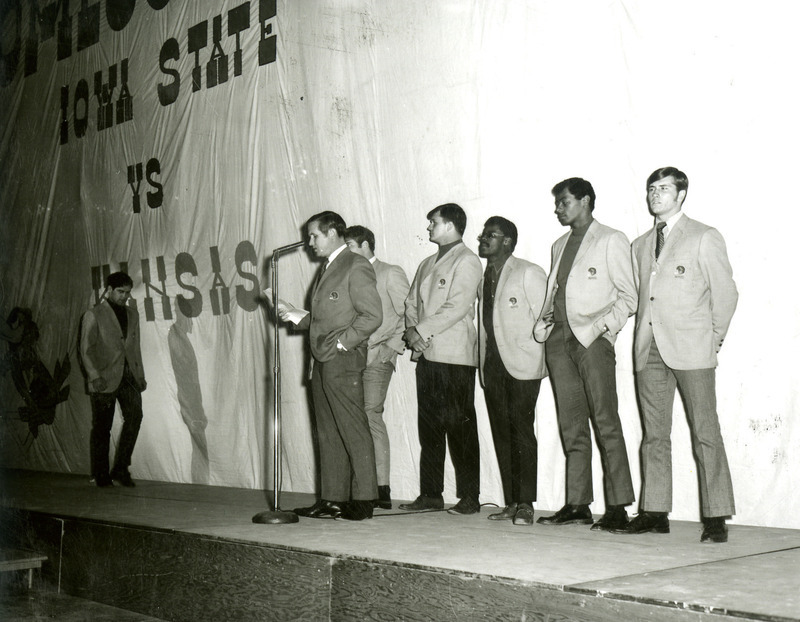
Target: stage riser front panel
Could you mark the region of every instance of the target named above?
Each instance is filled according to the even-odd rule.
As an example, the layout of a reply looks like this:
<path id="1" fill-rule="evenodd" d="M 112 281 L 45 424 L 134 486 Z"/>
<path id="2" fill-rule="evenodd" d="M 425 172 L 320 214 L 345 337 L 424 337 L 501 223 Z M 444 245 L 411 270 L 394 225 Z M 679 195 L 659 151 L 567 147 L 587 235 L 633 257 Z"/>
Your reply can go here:
<path id="1" fill-rule="evenodd" d="M 674 622 L 742 622 L 743 618 L 616 599 L 442 570 L 399 566 L 256 545 L 164 530 L 143 529 L 4 509 L 3 514 L 3 545 L 30 548 L 46 553 L 50 560 L 42 567 L 42 579 L 54 587 L 59 581 L 63 593 L 164 619 L 190 622 L 232 620 L 297 620 L 332 621 L 370 620 L 439 621 L 489 620 L 567 622 L 624 622 L 640 620 Z M 265 529 L 282 529 L 286 526 L 265 526 Z"/>
<path id="2" fill-rule="evenodd" d="M 743 622 L 739 618 L 630 601 L 613 599 L 487 578 L 472 578 L 457 573 L 366 563 L 361 561 L 339 559 L 334 566 L 331 606 L 331 620 L 341 621 L 364 620 L 382 621 L 386 620 L 454 622 L 468 620 L 566 622 L 629 622 L 640 621 L 689 622 Z"/>

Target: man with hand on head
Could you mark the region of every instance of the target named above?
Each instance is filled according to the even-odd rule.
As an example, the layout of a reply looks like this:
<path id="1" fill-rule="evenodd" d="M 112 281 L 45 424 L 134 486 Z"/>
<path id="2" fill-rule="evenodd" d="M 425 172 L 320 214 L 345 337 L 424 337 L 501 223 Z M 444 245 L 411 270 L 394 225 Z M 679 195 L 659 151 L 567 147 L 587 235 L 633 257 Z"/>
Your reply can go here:
<path id="1" fill-rule="evenodd" d="M 566 504 L 552 516 L 539 518 L 537 522 L 548 525 L 593 524 L 589 506 L 593 499 L 590 421 L 594 426 L 604 473 L 605 514 L 591 529 L 606 530 L 623 527 L 628 521 L 625 506 L 633 502 L 634 496 L 628 458 L 618 410 L 614 341 L 629 317 L 636 309 L 636 294 L 631 267 L 628 241 L 623 233 L 601 224 L 593 218 L 595 193 L 591 184 L 582 178 L 569 178 L 555 185 L 552 190 L 555 201 L 555 213 L 561 225 L 570 227 L 570 232 L 555 241 L 552 250 L 552 264 L 543 312 L 534 332 L 538 341 L 545 342 L 546 360 L 556 401 L 558 423 L 566 458 Z"/>
<path id="2" fill-rule="evenodd" d="M 543 304 L 546 288 L 546 275 L 541 267 L 513 256 L 518 236 L 516 225 L 505 218 L 495 216 L 488 219 L 479 238 L 479 256 L 488 260 L 483 279 L 478 289 L 478 323 L 481 378 L 503 487 L 505 507 L 502 511 L 488 515 L 490 520 L 512 520 L 514 525 L 533 525 L 533 503 L 536 499 L 538 447 L 534 429 L 535 409 L 542 378 L 546 376 L 544 346 L 535 340 L 533 331 Z"/>
<path id="3" fill-rule="evenodd" d="M 92 426 L 90 438 L 91 472 L 97 487 L 111 487 L 114 479 L 127 488 L 135 486 L 128 469 L 143 417 L 141 394 L 147 387 L 141 355 L 138 313 L 127 306 L 133 284 L 131 277 L 123 272 L 114 272 L 106 278 L 105 299 L 84 314 L 81 323 L 79 345 L 80 364 L 85 376 L 92 409 Z M 110 435 L 117 401 L 124 419 L 113 467 L 109 472 Z"/>
<path id="4" fill-rule="evenodd" d="M 422 261 L 415 275 L 405 306 L 406 331 L 403 338 L 413 351 L 412 360 L 417 362 L 416 370 L 419 438 L 421 447 L 420 462 L 420 494 L 414 502 L 399 506 L 404 510 L 415 511 L 443 509 L 444 465 L 446 448 L 449 444 L 454 469 L 459 502 L 447 511 L 453 514 L 473 514 L 479 512 L 480 462 L 476 415 L 474 404 L 475 370 L 478 364 L 477 335 L 474 323 L 474 306 L 482 271 L 480 259 L 461 241 L 467 222 L 466 214 L 458 204 L 448 203 L 431 210 L 427 215 L 429 240 L 438 246 L 438 252 Z"/>
<path id="5" fill-rule="evenodd" d="M 375 272 L 367 260 L 349 250 L 344 239 L 346 225 L 341 216 L 329 210 L 310 217 L 307 223 L 308 244 L 318 257 L 326 259 L 319 272 L 313 288 L 310 312 L 297 309 L 283 301 L 278 301 L 278 316 L 309 330 L 313 365 L 311 385 L 320 461 L 321 497 L 313 506 L 293 510 L 300 516 L 316 518 L 337 517 L 353 520 L 372 518 L 377 489 L 374 449 L 364 405 L 362 374 L 366 365 L 367 339 L 380 326 L 382 319 L 381 301 L 376 286 Z"/>
<path id="6" fill-rule="evenodd" d="M 639 513 L 620 533 L 669 533 L 668 513 L 672 504 L 671 425 L 674 398 L 676 387 L 683 399 L 696 459 L 704 527 L 700 542 L 726 542 L 728 538 L 725 518 L 736 513 L 730 473 L 716 409 L 715 374 L 717 358 L 737 304 L 738 295 L 723 238 L 717 230 L 691 219 L 681 211 L 688 189 L 688 177 L 674 166 L 655 170 L 647 180 L 647 200 L 650 213 L 656 218 L 654 227 L 632 243 L 633 270 L 639 294 L 634 343 L 636 383 L 644 430 L 641 450 L 643 482 Z"/>
<path id="7" fill-rule="evenodd" d="M 404 303 L 409 291 L 408 279 L 401 267 L 380 261 L 375 255 L 375 237 L 373 232 L 365 227 L 356 225 L 348 228 L 345 234 L 346 244 L 351 251 L 365 258 L 371 263 L 376 275 L 378 292 L 382 304 L 383 320 L 380 326 L 369 338 L 367 346 L 367 361 L 363 376 L 365 408 L 375 449 L 378 491 L 378 496 L 372 505 L 381 509 L 392 509 L 390 485 L 390 450 L 389 437 L 383 416 L 388 387 L 395 369 L 398 354 L 402 354 L 405 348 L 402 338 L 404 330 Z"/>

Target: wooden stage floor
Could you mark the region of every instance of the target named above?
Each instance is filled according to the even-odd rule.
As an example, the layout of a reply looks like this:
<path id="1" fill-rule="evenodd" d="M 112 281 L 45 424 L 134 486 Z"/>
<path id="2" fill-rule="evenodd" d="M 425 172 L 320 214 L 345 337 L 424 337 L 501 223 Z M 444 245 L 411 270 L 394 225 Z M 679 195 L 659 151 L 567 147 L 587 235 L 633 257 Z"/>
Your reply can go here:
<path id="1" fill-rule="evenodd" d="M 1 469 L 4 547 L 30 538 L 30 533 L 20 533 L 20 516 L 65 520 L 77 524 L 197 538 L 196 542 L 228 542 L 326 561 L 322 568 L 332 565 L 331 560 L 355 561 L 380 570 L 388 580 L 375 593 L 328 612 L 327 619 L 347 619 L 361 608 L 362 612 L 379 611 L 388 606 L 397 619 L 451 619 L 436 609 L 453 612 L 452 619 L 488 619 L 495 598 L 499 619 L 586 620 L 671 619 L 800 621 L 800 531 L 731 525 L 728 544 L 699 544 L 700 524 L 672 520 L 672 533 L 625 536 L 590 531 L 587 526 L 546 527 L 538 524 L 530 528 L 485 519 L 494 508 L 484 507 L 479 515 L 455 516 L 442 512 L 411 514 L 378 510 L 374 519 L 360 522 L 302 518 L 294 525 L 253 525 L 251 516 L 269 507 L 270 492 L 243 489 L 138 481 L 136 488 L 100 489 L 90 485 L 86 476 Z M 402 573 L 415 571 L 447 581 L 456 578 L 466 586 L 500 589 L 497 593 L 487 590 L 485 603 L 442 602 L 441 585 L 426 609 L 402 599 L 415 596 L 399 594 L 393 606 L 391 590 L 403 591 Z M 45 578 L 67 592 L 62 559 L 55 560 L 51 558 L 41 570 Z M 538 591 L 527 613 L 506 604 L 502 590 L 509 588 L 525 602 L 524 590 Z M 312 495 L 282 493 L 282 509 L 313 503 Z M 74 578 L 69 581 L 74 595 L 96 599 L 97 594 Z M 167 619 L 180 619 L 154 604 L 144 613 Z M 318 608 L 307 616 L 299 612 L 296 619 L 316 619 Z M 555 611 L 541 612 L 550 601 Z M 96 584 L 97 577 L 89 577 L 83 581 Z M 334 578 L 325 583 L 335 591 Z M 59 543 L 61 558 L 68 550 Z M 383 613 L 373 619 L 388 619 Z"/>

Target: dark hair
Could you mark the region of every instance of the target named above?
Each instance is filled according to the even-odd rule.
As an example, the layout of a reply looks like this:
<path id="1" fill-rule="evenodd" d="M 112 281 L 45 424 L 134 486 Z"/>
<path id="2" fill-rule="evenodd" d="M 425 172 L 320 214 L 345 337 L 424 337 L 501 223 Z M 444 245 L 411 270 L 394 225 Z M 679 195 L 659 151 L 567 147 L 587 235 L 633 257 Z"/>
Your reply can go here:
<path id="1" fill-rule="evenodd" d="M 366 241 L 371 251 L 374 253 L 375 249 L 375 237 L 373 232 L 368 228 L 358 225 L 353 225 L 346 229 L 344 236 L 347 239 L 352 239 L 357 243 L 359 247 Z"/>
<path id="2" fill-rule="evenodd" d="M 27 324 L 33 321 L 32 318 L 32 311 L 28 308 L 14 307 L 11 311 L 6 321 L 10 327 L 16 323 Z"/>
<path id="3" fill-rule="evenodd" d="M 344 237 L 346 229 L 347 228 L 344 220 L 340 215 L 332 211 L 324 211 L 309 218 L 305 227 L 310 228 L 311 223 L 317 223 L 320 232 L 327 235 L 331 227 L 335 230 L 338 237 Z"/>
<path id="4" fill-rule="evenodd" d="M 484 227 L 492 226 L 496 226 L 505 236 L 511 240 L 510 248 L 513 252 L 516 246 L 518 238 L 518 233 L 517 228 L 514 223 L 507 219 L 499 216 L 492 216 L 485 222 Z"/>
<path id="5" fill-rule="evenodd" d="M 678 192 L 683 191 L 688 192 L 688 178 L 685 173 L 674 167 L 663 167 L 654 171 L 647 179 L 647 188 L 656 181 L 663 179 L 670 176 L 674 178 L 676 187 Z"/>
<path id="6" fill-rule="evenodd" d="M 581 178 L 573 177 L 561 181 L 552 188 L 551 192 L 554 197 L 566 190 L 579 200 L 587 196 L 589 197 L 589 207 L 592 212 L 594 208 L 596 195 L 590 182 Z"/>
<path id="7" fill-rule="evenodd" d="M 122 271 L 109 274 L 106 278 L 106 287 L 110 287 L 112 290 L 120 287 L 133 287 L 133 282 L 130 276 Z"/>
<path id="8" fill-rule="evenodd" d="M 437 213 L 441 217 L 443 221 L 453 223 L 460 236 L 463 235 L 467 224 L 467 217 L 463 209 L 458 205 L 454 203 L 448 203 L 439 206 L 430 211 L 426 216 L 430 221 Z"/>

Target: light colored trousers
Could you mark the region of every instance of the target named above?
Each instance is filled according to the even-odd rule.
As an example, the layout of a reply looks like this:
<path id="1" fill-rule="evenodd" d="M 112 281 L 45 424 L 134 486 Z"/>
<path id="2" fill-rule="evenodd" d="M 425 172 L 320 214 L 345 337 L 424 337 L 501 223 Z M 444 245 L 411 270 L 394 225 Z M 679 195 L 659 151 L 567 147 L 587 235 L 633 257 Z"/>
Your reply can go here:
<path id="1" fill-rule="evenodd" d="M 697 467 L 702 514 L 706 518 L 733 515 L 735 511 L 731 477 L 716 410 L 715 369 L 677 370 L 669 368 L 664 362 L 653 338 L 645 367 L 636 374 L 636 385 L 643 420 L 642 463 L 643 486 L 639 509 L 650 512 L 669 512 L 672 508 L 672 483 L 671 434 L 673 404 L 676 387 L 682 397 L 690 430 Z"/>
<path id="2" fill-rule="evenodd" d="M 378 486 L 390 486 L 390 448 L 388 432 L 383 417 L 385 400 L 394 369 L 393 365 L 388 362 L 376 362 L 367 366 L 363 373 L 363 381 L 365 409 L 374 446 Z"/>

